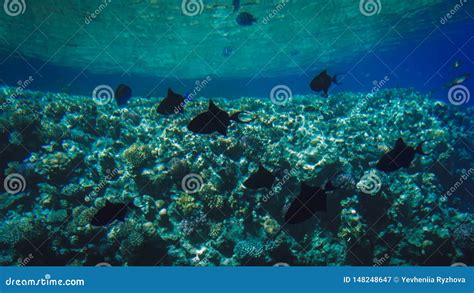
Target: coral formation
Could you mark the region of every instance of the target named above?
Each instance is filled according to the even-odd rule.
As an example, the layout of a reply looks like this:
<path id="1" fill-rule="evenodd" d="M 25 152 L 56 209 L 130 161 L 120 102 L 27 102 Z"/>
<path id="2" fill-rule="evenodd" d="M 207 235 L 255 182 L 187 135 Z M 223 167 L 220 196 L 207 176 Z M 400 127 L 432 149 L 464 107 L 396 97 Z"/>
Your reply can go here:
<path id="1" fill-rule="evenodd" d="M 411 90 L 393 89 L 380 91 L 370 96 L 351 93 L 339 93 L 324 99 L 314 96 L 296 96 L 284 107 L 265 100 L 246 98 L 233 100 L 215 99 L 215 103 L 227 109 L 249 111 L 259 117 L 250 124 L 230 124 L 227 137 L 194 135 L 185 129 L 188 121 L 207 107 L 208 100 L 196 99 L 186 106 L 186 112 L 172 117 L 158 117 L 154 110 L 159 99 L 134 97 L 132 106 L 122 110 L 111 104 L 98 106 L 89 98 L 23 91 L 22 98 L 13 99 L 4 107 L 0 120 L 2 175 L 17 173 L 24 175 L 26 185 L 23 191 L 13 195 L 6 193 L 0 194 L 0 210 L 4 216 L 0 226 L 0 265 L 13 265 L 40 246 L 45 258 L 35 257 L 32 265 L 94 265 L 103 260 L 116 265 L 270 265 L 283 261 L 293 265 L 375 265 L 384 256 L 383 265 L 448 265 L 457 261 L 472 264 L 474 249 L 465 239 L 472 239 L 473 206 L 466 191 L 474 186 L 472 174 L 474 125 L 472 119 L 474 110 L 445 105 Z M 337 188 L 328 194 L 328 210 L 297 226 L 287 225 L 283 220 L 284 210 L 298 193 L 302 180 L 312 186 L 322 186 L 329 181 Z M 430 155 L 416 157 L 410 168 L 391 173 L 372 172 L 378 158 L 402 136 L 410 146 L 425 140 L 424 147 Z M 105 227 L 91 227 L 91 218 L 107 201 L 131 203 L 124 222 L 117 221 Z M 272 189 L 247 190 L 241 186 L 259 162 L 275 172 L 276 180 Z M 198 190 L 183 190 L 182 178 L 191 173 L 199 175 L 202 180 Z M 376 189 L 366 192 L 370 179 L 375 174 L 380 181 Z M 5 88 L 0 91 L 0 100 L 6 100 L 12 89 Z"/>

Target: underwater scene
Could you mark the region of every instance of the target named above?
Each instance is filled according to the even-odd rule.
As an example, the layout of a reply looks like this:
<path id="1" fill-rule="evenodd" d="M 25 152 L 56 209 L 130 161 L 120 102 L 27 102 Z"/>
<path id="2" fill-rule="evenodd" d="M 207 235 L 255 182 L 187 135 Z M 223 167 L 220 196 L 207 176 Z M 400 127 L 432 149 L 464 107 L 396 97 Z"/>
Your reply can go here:
<path id="1" fill-rule="evenodd" d="M 474 264 L 474 112 L 472 72 L 474 68 L 474 1 L 468 0 L 138 0 L 5 0 L 0 15 L 0 266 L 470 266 Z"/>

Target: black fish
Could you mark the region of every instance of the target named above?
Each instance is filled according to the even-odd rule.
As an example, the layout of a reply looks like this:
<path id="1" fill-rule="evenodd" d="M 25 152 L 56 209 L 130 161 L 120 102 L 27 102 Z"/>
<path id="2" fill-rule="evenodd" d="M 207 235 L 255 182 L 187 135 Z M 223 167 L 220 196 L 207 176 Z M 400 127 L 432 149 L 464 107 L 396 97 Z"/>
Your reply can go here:
<path id="1" fill-rule="evenodd" d="M 232 4 L 234 8 L 233 12 L 238 12 L 240 9 L 240 0 L 233 0 L 232 3 Z"/>
<path id="2" fill-rule="evenodd" d="M 242 26 L 250 26 L 255 22 L 258 20 L 251 14 L 247 12 L 242 12 L 237 16 L 236 21 L 237 23 Z"/>
<path id="3" fill-rule="evenodd" d="M 168 88 L 167 96 L 160 103 L 157 108 L 157 111 L 159 114 L 168 115 L 180 113 L 184 110 L 184 104 L 185 98 L 181 95 L 177 94 L 172 91 L 172 89 Z"/>
<path id="4" fill-rule="evenodd" d="M 318 92 L 323 91 L 325 97 L 326 96 L 328 95 L 328 91 L 332 83 L 339 84 L 340 84 L 337 80 L 338 75 L 334 75 L 332 78 L 327 72 L 327 70 L 324 70 L 312 80 L 310 84 L 310 88 L 314 91 Z"/>
<path id="5" fill-rule="evenodd" d="M 91 225 L 96 226 L 104 226 L 109 224 L 116 220 L 123 221 L 124 220 L 130 206 L 132 206 L 132 203 L 127 204 L 119 203 L 112 203 L 107 201 L 105 206 L 98 210 L 94 216 L 91 221 Z"/>
<path id="6" fill-rule="evenodd" d="M 270 189 L 275 180 L 275 176 L 269 171 L 264 168 L 260 163 L 258 171 L 251 175 L 243 184 L 246 187 L 250 189 L 258 189 L 264 187 Z"/>
<path id="7" fill-rule="evenodd" d="M 115 91 L 114 96 L 115 99 L 117 104 L 119 107 L 123 107 L 127 106 L 128 100 L 130 100 L 132 96 L 132 89 L 128 86 L 124 84 L 119 84 L 121 85 L 118 85 Z"/>
<path id="8" fill-rule="evenodd" d="M 305 221 L 309 219 L 317 212 L 327 212 L 327 198 L 326 191 L 334 190 L 334 188 L 330 181 L 328 181 L 324 188 L 320 187 L 312 187 L 308 185 L 303 182 L 301 184 L 301 190 L 299 196 L 294 199 L 286 213 L 284 219 L 286 223 L 293 224 L 297 224 Z"/>
<path id="9" fill-rule="evenodd" d="M 227 129 L 231 121 L 234 121 L 240 123 L 248 123 L 254 120 L 254 119 L 247 121 L 242 121 L 239 117 L 240 113 L 241 114 L 245 112 L 240 111 L 230 115 L 226 112 L 219 108 L 210 100 L 208 110 L 205 112 L 201 113 L 191 120 L 191 121 L 188 125 L 188 129 L 194 133 L 201 134 L 211 134 L 217 132 L 225 136 L 227 135 Z"/>
<path id="10" fill-rule="evenodd" d="M 411 164 L 414 158 L 416 153 L 423 155 L 428 155 L 423 152 L 422 147 L 423 142 L 419 144 L 416 148 L 411 147 L 406 145 L 402 138 L 399 138 L 396 143 L 394 148 L 382 156 L 380 160 L 377 162 L 376 167 L 379 171 L 391 172 L 395 171 L 403 167 L 408 168 Z"/>

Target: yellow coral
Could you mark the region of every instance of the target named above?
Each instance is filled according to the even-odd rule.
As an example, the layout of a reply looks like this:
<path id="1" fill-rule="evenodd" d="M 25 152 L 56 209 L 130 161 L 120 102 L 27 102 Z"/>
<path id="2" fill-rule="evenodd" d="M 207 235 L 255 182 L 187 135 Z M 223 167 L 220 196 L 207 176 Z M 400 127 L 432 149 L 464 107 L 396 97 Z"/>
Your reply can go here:
<path id="1" fill-rule="evenodd" d="M 267 217 L 264 218 L 264 221 L 262 225 L 265 231 L 268 235 L 272 235 L 276 234 L 279 230 L 279 227 L 278 222 L 277 222 L 273 219 L 267 216 Z"/>
<path id="2" fill-rule="evenodd" d="M 188 194 L 183 194 L 176 199 L 176 203 L 177 209 L 186 215 L 187 215 L 191 214 L 194 210 L 199 208 L 200 207 L 198 203 L 196 203 L 195 198 L 191 196 Z"/>
<path id="3" fill-rule="evenodd" d="M 151 160 L 152 153 L 150 147 L 146 145 L 140 144 L 135 144 L 127 148 L 123 153 L 123 157 L 127 162 L 133 169 L 139 168 L 146 164 L 147 162 Z"/>
<path id="4" fill-rule="evenodd" d="M 213 208 L 219 209 L 223 208 L 224 204 L 224 197 L 220 195 L 210 194 L 212 195 L 206 195 L 204 198 L 206 205 L 211 209 L 215 209 Z"/>
<path id="5" fill-rule="evenodd" d="M 224 223 L 215 223 L 210 226 L 209 235 L 211 238 L 215 238 L 219 237 L 222 232 L 224 227 L 223 224 Z"/>

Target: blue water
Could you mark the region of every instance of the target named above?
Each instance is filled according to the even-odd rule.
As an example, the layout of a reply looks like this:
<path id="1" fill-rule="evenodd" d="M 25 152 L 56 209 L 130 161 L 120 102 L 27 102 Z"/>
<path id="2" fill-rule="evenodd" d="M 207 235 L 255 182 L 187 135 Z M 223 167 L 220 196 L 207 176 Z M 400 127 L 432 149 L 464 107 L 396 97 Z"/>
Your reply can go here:
<path id="1" fill-rule="evenodd" d="M 342 85 L 332 88 L 331 93 L 347 91 L 358 92 L 368 92 L 372 89 L 374 81 L 379 81 L 386 76 L 390 79 L 385 88 L 413 88 L 419 92 L 429 94 L 435 99 L 447 102 L 448 90 L 444 85 L 453 78 L 465 73 L 474 73 L 474 40 L 472 34 L 474 30 L 474 19 L 452 24 L 436 24 L 428 30 L 419 32 L 420 39 L 405 39 L 401 34 L 397 46 L 384 51 L 378 46 L 360 56 L 355 55 L 352 61 L 335 67 L 330 64 L 321 64 L 316 68 L 299 75 L 282 76 L 275 78 L 254 78 L 228 79 L 211 75 L 213 83 L 201 91 L 201 96 L 236 98 L 244 96 L 267 98 L 272 87 L 278 84 L 287 84 L 295 94 L 308 94 L 312 92 L 308 85 L 310 80 L 325 67 L 332 73 L 347 73 L 341 77 Z M 168 87 L 175 89 L 179 92 L 186 92 L 194 87 L 196 79 L 190 80 L 131 74 L 97 74 L 79 69 L 50 65 L 41 60 L 28 59 L 14 52 L 13 58 L 0 57 L 3 61 L 0 73 L 0 81 L 3 85 L 16 86 L 17 82 L 31 74 L 36 81 L 31 85 L 30 90 L 37 90 L 90 96 L 97 83 L 112 84 L 127 83 L 133 88 L 135 96 L 152 97 L 163 97 Z M 474 80 L 471 76 L 463 84 L 469 89 L 474 88 Z M 458 59 L 462 65 L 455 70 L 452 65 Z M 473 106 L 474 102 L 472 98 L 465 106 Z M 395 29 L 390 34 L 399 34 Z M 253 58 L 259 58 L 257 51 Z M 215 50 L 221 51 L 222 47 Z M 203 74 L 202 79 L 207 78 Z"/>

